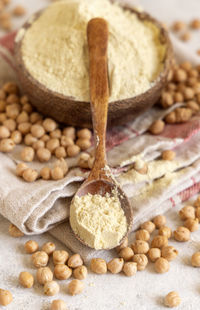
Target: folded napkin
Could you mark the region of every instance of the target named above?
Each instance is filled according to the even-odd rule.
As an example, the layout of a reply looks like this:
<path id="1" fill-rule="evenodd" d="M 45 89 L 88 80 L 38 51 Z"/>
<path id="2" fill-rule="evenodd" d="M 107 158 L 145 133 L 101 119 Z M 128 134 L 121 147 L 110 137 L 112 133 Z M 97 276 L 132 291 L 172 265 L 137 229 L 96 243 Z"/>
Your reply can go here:
<path id="1" fill-rule="evenodd" d="M 164 110 L 154 107 L 135 120 L 122 126 L 118 126 L 109 130 L 107 136 L 107 152 L 108 162 L 114 174 L 128 196 L 134 211 L 134 222 L 133 229 L 137 228 L 142 222 L 158 214 L 163 213 L 180 202 L 186 200 L 199 191 L 200 187 L 200 117 L 196 116 L 190 121 L 184 124 L 167 125 L 162 135 L 156 136 L 150 134 L 146 131 L 154 120 L 163 118 L 170 110 Z M 72 168 L 66 177 L 59 181 L 47 181 L 39 180 L 31 184 L 25 182 L 15 175 L 16 164 L 20 161 L 19 156 L 20 146 L 11 154 L 0 154 L 0 213 L 26 234 L 30 235 L 43 233 L 47 230 L 73 251 L 81 253 L 86 261 L 98 253 L 82 245 L 73 236 L 68 221 L 70 200 L 83 180 L 87 177 L 88 173 L 78 168 Z M 14 33 L 0 40 L 0 84 L 10 80 L 17 81 L 15 69 L 15 63 L 12 54 Z M 148 175 L 138 174 L 130 165 L 138 158 L 142 158 L 149 163 Z M 173 162 L 159 160 L 160 153 L 166 149 L 175 149 L 177 155 Z M 188 57 L 178 42 L 174 39 L 175 50 L 181 60 Z M 112 252 L 100 251 L 102 257 L 108 257 Z M 40 164 L 34 161 L 31 165 L 37 169 Z M 72 166 L 76 165 L 76 159 L 68 162 Z M 190 60 L 195 62 L 195 58 Z M 177 106 L 182 104 L 178 102 Z"/>

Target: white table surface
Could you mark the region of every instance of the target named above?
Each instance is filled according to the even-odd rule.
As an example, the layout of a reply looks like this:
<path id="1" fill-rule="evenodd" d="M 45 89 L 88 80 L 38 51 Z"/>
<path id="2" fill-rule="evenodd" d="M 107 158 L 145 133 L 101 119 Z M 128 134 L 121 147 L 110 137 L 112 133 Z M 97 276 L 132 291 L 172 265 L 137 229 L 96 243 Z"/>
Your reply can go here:
<path id="1" fill-rule="evenodd" d="M 152 263 L 149 265 L 146 271 L 137 273 L 136 277 L 130 278 L 120 275 L 113 275 L 109 274 L 102 276 L 97 276 L 90 273 L 85 283 L 85 290 L 81 295 L 74 297 L 69 296 L 66 289 L 68 281 L 60 281 L 61 291 L 58 296 L 52 297 L 45 297 L 42 292 L 42 288 L 37 284 L 31 289 L 22 289 L 18 283 L 18 276 L 21 271 L 26 270 L 35 273 L 30 260 L 30 256 L 25 254 L 23 244 L 31 238 L 25 237 L 18 239 L 13 238 L 8 235 L 8 228 L 9 224 L 7 220 L 0 216 L 0 288 L 8 289 L 13 292 L 14 300 L 6 309 L 11 310 L 30 310 L 49 309 L 50 301 L 57 298 L 61 298 L 65 300 L 70 310 L 118 310 L 138 310 L 158 310 L 164 309 L 163 304 L 163 297 L 171 290 L 181 291 L 182 303 L 177 309 L 188 310 L 198 310 L 200 298 L 199 270 L 195 269 L 190 266 L 190 257 L 193 252 L 199 250 L 199 232 L 193 233 L 193 241 L 184 245 L 180 244 L 174 243 L 179 250 L 180 254 L 177 260 L 171 264 L 170 272 L 162 275 L 159 275 L 154 272 Z M 141 3 L 147 10 L 168 24 L 177 19 L 189 20 L 193 17 L 197 16 L 200 11 L 200 0 L 194 0 L 190 1 L 184 0 L 138 0 L 137 3 Z M 27 17 L 14 19 L 14 26 L 16 30 L 31 13 L 46 6 L 51 1 L 45 0 L 12 0 L 12 6 L 20 3 L 27 8 Z M 34 239 L 41 245 L 47 241 L 54 241 L 59 250 L 65 247 L 47 233 L 39 236 L 34 236 Z M 177 216 L 177 207 L 169 212 L 170 225 L 173 229 L 178 223 Z M 200 35 L 196 34 L 190 44 L 193 51 L 200 48 Z M 1 305 L 0 309 L 4 309 Z"/>

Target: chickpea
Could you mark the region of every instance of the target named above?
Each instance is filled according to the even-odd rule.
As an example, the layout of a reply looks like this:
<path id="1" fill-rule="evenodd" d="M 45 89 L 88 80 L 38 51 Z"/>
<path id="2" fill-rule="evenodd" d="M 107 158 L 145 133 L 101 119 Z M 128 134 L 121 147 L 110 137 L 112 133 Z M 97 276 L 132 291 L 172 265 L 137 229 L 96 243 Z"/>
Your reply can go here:
<path id="1" fill-rule="evenodd" d="M 23 108 L 23 111 L 27 112 L 29 115 L 33 110 L 33 109 L 31 105 L 32 104 L 27 103 L 25 105 L 24 103 L 22 110 Z"/>
<path id="2" fill-rule="evenodd" d="M 14 94 L 10 94 L 6 99 L 7 104 L 11 105 L 12 104 L 18 104 L 19 102 L 19 97 L 18 96 Z"/>
<path id="3" fill-rule="evenodd" d="M 160 227 L 165 226 L 166 222 L 166 217 L 162 215 L 157 215 L 153 220 L 154 223 L 157 229 L 162 228 Z"/>
<path id="4" fill-rule="evenodd" d="M 108 262 L 107 267 L 108 269 L 112 274 L 116 274 L 121 272 L 123 268 L 124 262 L 123 258 L 116 258 L 112 259 L 112 260 Z"/>
<path id="5" fill-rule="evenodd" d="M 66 147 L 73 145 L 74 145 L 74 141 L 69 137 L 65 136 L 61 136 L 61 141 L 60 139 L 61 146 Z"/>
<path id="6" fill-rule="evenodd" d="M 55 149 L 55 155 L 58 159 L 62 158 L 66 158 L 67 156 L 67 154 L 65 148 L 62 146 L 61 146 Z"/>
<path id="7" fill-rule="evenodd" d="M 199 111 L 200 108 L 197 102 L 190 100 L 191 101 L 188 101 L 186 106 L 188 106 L 186 107 L 192 110 L 194 114 Z"/>
<path id="8" fill-rule="evenodd" d="M 16 129 L 16 124 L 15 120 L 11 119 L 6 119 L 3 121 L 3 125 L 12 132 Z"/>
<path id="9" fill-rule="evenodd" d="M 162 152 L 162 159 L 165 160 L 172 161 L 175 157 L 176 156 L 175 152 L 174 152 L 170 150 L 166 150 Z"/>
<path id="10" fill-rule="evenodd" d="M 143 229 L 147 230 L 150 234 L 155 230 L 155 224 L 154 223 L 150 221 L 147 221 L 143 223 L 140 228 Z"/>
<path id="11" fill-rule="evenodd" d="M 9 227 L 9 232 L 10 236 L 17 238 L 20 237 L 24 236 L 24 233 L 17 228 L 14 224 L 10 224 Z"/>
<path id="12" fill-rule="evenodd" d="M 20 105 L 18 104 L 12 104 L 7 106 L 6 107 L 6 113 L 7 117 L 15 120 L 19 114 L 20 112 Z"/>
<path id="13" fill-rule="evenodd" d="M 7 290 L 0 289 L 0 305 L 5 306 L 6 306 L 12 302 L 13 300 L 13 298 L 11 292 Z"/>
<path id="14" fill-rule="evenodd" d="M 134 244 L 131 245 L 132 248 L 134 252 L 134 254 L 146 254 L 149 250 L 149 245 L 146 241 L 140 240 L 136 240 Z"/>
<path id="15" fill-rule="evenodd" d="M 64 161 L 66 160 L 62 158 L 58 160 L 57 160 L 54 166 L 54 169 L 56 167 L 60 167 L 62 170 L 64 174 L 65 175 L 68 171 L 68 166 L 66 161 Z"/>
<path id="16" fill-rule="evenodd" d="M 167 246 L 168 244 L 168 238 L 166 236 L 162 235 L 158 235 L 154 237 L 151 243 L 151 247 L 156 248 L 162 248 L 163 246 Z"/>
<path id="17" fill-rule="evenodd" d="M 190 62 L 186 61 L 182 63 L 181 62 L 180 67 L 186 71 L 188 71 L 192 68 L 192 64 Z"/>
<path id="18" fill-rule="evenodd" d="M 150 235 L 148 231 L 144 229 L 139 230 L 137 231 L 135 237 L 136 235 L 136 240 L 140 240 L 147 241 L 150 239 Z"/>
<path id="19" fill-rule="evenodd" d="M 38 158 L 40 162 L 46 162 L 50 160 L 51 156 L 51 152 L 46 148 L 39 148 L 36 153 L 37 154 L 37 158 Z"/>
<path id="20" fill-rule="evenodd" d="M 68 146 L 67 149 L 67 154 L 69 157 L 73 157 L 77 156 L 80 152 L 80 147 L 77 145 L 70 145 L 72 146 Z"/>
<path id="21" fill-rule="evenodd" d="M 117 247 L 115 248 L 117 252 L 119 252 L 124 248 L 128 246 L 128 237 L 125 237 L 121 244 Z"/>
<path id="22" fill-rule="evenodd" d="M 57 250 L 53 252 L 53 261 L 54 265 L 63 264 L 65 264 L 67 261 L 69 257 L 69 253 L 67 251 L 61 250 Z"/>
<path id="23" fill-rule="evenodd" d="M 50 310 L 67 310 L 67 308 L 66 303 L 62 300 L 53 300 L 51 304 L 51 306 Z"/>
<path id="24" fill-rule="evenodd" d="M 95 158 L 96 157 L 90 157 L 88 160 L 88 165 L 89 169 L 92 169 L 94 164 Z"/>
<path id="25" fill-rule="evenodd" d="M 46 144 L 46 148 L 52 153 L 56 150 L 55 149 L 59 147 L 60 145 L 60 143 L 58 139 L 57 138 L 53 138 L 49 140 L 48 140 Z"/>
<path id="26" fill-rule="evenodd" d="M 21 272 L 19 276 L 19 283 L 25 288 L 31 288 L 33 286 L 34 282 L 34 277 L 28 272 Z"/>
<path id="27" fill-rule="evenodd" d="M 54 252 L 56 247 L 54 243 L 50 242 L 46 242 L 48 243 L 43 244 L 42 249 L 42 251 L 46 252 L 49 256 L 50 255 Z"/>
<path id="28" fill-rule="evenodd" d="M 38 176 L 38 172 L 37 171 L 30 168 L 29 168 L 25 170 L 22 175 L 23 179 L 27 182 L 31 182 L 30 183 L 35 181 L 36 180 Z"/>
<path id="29" fill-rule="evenodd" d="M 63 168 L 56 166 L 58 167 L 54 167 L 51 171 L 51 176 L 53 180 L 58 180 L 63 179 L 64 175 L 64 173 L 62 169 Z"/>
<path id="30" fill-rule="evenodd" d="M 18 94 L 19 90 L 19 89 L 16 83 L 12 82 L 8 82 L 4 84 L 2 90 L 9 94 Z"/>
<path id="31" fill-rule="evenodd" d="M 37 242 L 33 240 L 30 240 L 26 242 L 24 246 L 26 253 L 31 254 L 37 251 L 39 247 L 38 243 Z"/>
<path id="32" fill-rule="evenodd" d="M 36 143 L 37 139 L 38 138 L 33 137 L 32 134 L 29 133 L 25 135 L 24 139 L 24 143 L 28 146 L 32 146 L 35 141 Z"/>
<path id="33" fill-rule="evenodd" d="M 6 99 L 6 95 L 4 90 L 0 89 L 0 98 L 1 100 L 5 100 Z"/>
<path id="34" fill-rule="evenodd" d="M 9 138 L 10 136 L 10 132 L 8 128 L 4 126 L 0 126 L 0 139 Z"/>
<path id="35" fill-rule="evenodd" d="M 18 126 L 18 130 L 24 135 L 28 134 L 29 133 L 31 128 L 31 124 L 28 122 L 23 122 L 25 123 L 20 123 Z"/>
<path id="36" fill-rule="evenodd" d="M 169 271 L 170 266 L 168 260 L 164 259 L 166 258 L 161 257 L 159 258 L 155 261 L 155 269 L 157 273 L 164 273 Z"/>
<path id="37" fill-rule="evenodd" d="M 89 129 L 85 128 L 86 129 L 82 129 L 77 132 L 77 134 L 78 138 L 83 139 L 85 139 L 90 140 L 92 136 L 91 131 Z"/>
<path id="38" fill-rule="evenodd" d="M 34 150 L 36 150 L 37 152 L 37 150 L 45 148 L 45 144 L 44 141 L 40 140 L 38 140 L 34 142 L 32 146 Z"/>
<path id="39" fill-rule="evenodd" d="M 107 273 L 107 265 L 105 260 L 100 258 L 93 258 L 92 260 L 91 258 L 90 267 L 91 269 L 94 273 L 99 274 L 103 274 Z"/>
<path id="40" fill-rule="evenodd" d="M 165 125 L 165 123 L 161 120 L 156 120 L 158 121 L 154 121 L 150 127 L 149 130 L 150 133 L 154 135 L 157 135 L 162 133 L 164 129 Z"/>
<path id="41" fill-rule="evenodd" d="M 68 260 L 68 266 L 71 268 L 76 268 L 83 265 L 83 261 L 80 255 L 79 254 L 75 254 L 71 256 Z"/>
<path id="42" fill-rule="evenodd" d="M 62 134 L 61 130 L 59 129 L 57 129 L 51 132 L 50 133 L 50 137 L 54 139 L 60 139 Z"/>
<path id="43" fill-rule="evenodd" d="M 43 180 L 50 180 L 51 176 L 51 171 L 49 167 L 43 167 L 40 171 L 40 176 L 41 176 Z"/>
<path id="44" fill-rule="evenodd" d="M 181 220 L 185 220 L 190 218 L 191 219 L 195 219 L 195 208 L 192 206 L 187 206 L 183 207 L 179 212 L 179 215 L 181 219 Z"/>
<path id="45" fill-rule="evenodd" d="M 166 91 L 162 93 L 161 99 L 161 103 L 163 108 L 167 108 L 171 106 L 174 102 L 172 95 L 170 92 L 166 92 Z"/>
<path id="46" fill-rule="evenodd" d="M 146 255 L 144 254 L 137 254 L 133 256 L 133 262 L 137 263 L 137 270 L 140 271 L 144 270 L 146 267 L 148 263 L 148 259 Z"/>
<path id="47" fill-rule="evenodd" d="M 44 294 L 48 296 L 53 296 L 57 294 L 58 293 L 59 293 L 60 288 L 57 282 L 55 281 L 48 281 L 50 282 L 46 282 L 44 285 Z"/>
<path id="48" fill-rule="evenodd" d="M 8 139 L 2 139 L 0 142 L 0 152 L 4 152 L 5 153 L 13 151 L 13 150 L 15 146 L 14 141 L 12 139 L 6 138 Z"/>
<path id="49" fill-rule="evenodd" d="M 43 126 L 46 131 L 47 132 L 51 132 L 55 130 L 57 126 L 56 122 L 52 119 L 48 118 L 43 121 Z"/>
<path id="50" fill-rule="evenodd" d="M 191 218 L 187 219 L 184 223 L 184 226 L 188 228 L 191 232 L 197 231 L 199 228 L 199 220 L 197 219 L 192 219 Z"/>
<path id="51" fill-rule="evenodd" d="M 159 229 L 158 234 L 162 236 L 166 236 L 168 239 L 171 238 L 172 234 L 172 232 L 171 228 L 170 228 L 166 226 L 163 226 Z"/>
<path id="52" fill-rule="evenodd" d="M 42 120 L 42 115 L 37 112 L 33 112 L 32 114 L 31 112 L 30 118 L 30 122 L 33 124 L 35 124 L 37 121 Z"/>
<path id="53" fill-rule="evenodd" d="M 74 140 L 75 139 L 76 131 L 75 133 L 75 128 L 73 127 L 67 127 L 63 129 L 63 135 L 69 137 Z"/>
<path id="54" fill-rule="evenodd" d="M 191 260 L 192 266 L 196 267 L 200 267 L 200 252 L 197 252 L 193 254 L 191 258 Z"/>
<path id="55" fill-rule="evenodd" d="M 3 123 L 7 120 L 6 115 L 5 113 L 0 113 L 0 123 Z"/>
<path id="56" fill-rule="evenodd" d="M 68 290 L 69 294 L 73 296 L 79 294 L 83 291 L 84 287 L 84 283 L 81 281 L 77 279 L 73 280 L 68 284 Z"/>
<path id="57" fill-rule="evenodd" d="M 175 103 L 180 103 L 184 101 L 184 98 L 182 93 L 180 92 L 175 92 L 174 95 L 174 99 Z"/>
<path id="58" fill-rule="evenodd" d="M 6 108 L 6 102 L 5 101 L 0 99 L 0 112 L 5 112 Z"/>
<path id="59" fill-rule="evenodd" d="M 35 153 L 33 148 L 31 147 L 25 147 L 21 152 L 21 159 L 24 161 L 28 162 L 32 162 L 34 158 Z"/>
<path id="60" fill-rule="evenodd" d="M 36 275 L 37 280 L 39 284 L 43 285 L 47 282 L 49 282 L 53 280 L 53 274 L 50 268 L 48 267 L 42 267 L 38 269 Z"/>
<path id="61" fill-rule="evenodd" d="M 194 205 L 194 207 L 198 207 L 196 208 L 200 207 L 200 196 L 195 200 Z"/>
<path id="62" fill-rule="evenodd" d="M 196 211 L 195 214 L 198 220 L 200 221 L 200 207 L 198 207 L 197 209 L 196 207 Z"/>
<path id="63" fill-rule="evenodd" d="M 169 307 L 171 308 L 176 307 L 181 303 L 181 299 L 178 293 L 174 291 L 173 291 L 169 293 L 165 296 L 164 302 L 165 306 Z"/>
<path id="64" fill-rule="evenodd" d="M 40 140 L 41 141 L 45 142 L 44 143 L 50 140 L 50 139 L 49 135 L 46 134 L 42 136 Z"/>
<path id="65" fill-rule="evenodd" d="M 22 105 L 23 105 L 27 103 L 28 103 L 28 96 L 27 95 L 23 95 L 22 97 L 21 95 L 20 102 Z"/>
<path id="66" fill-rule="evenodd" d="M 11 138 L 15 144 L 20 144 L 22 141 L 22 136 L 21 132 L 20 132 L 16 130 L 17 131 L 13 131 L 11 135 Z"/>
<path id="67" fill-rule="evenodd" d="M 38 268 L 43 267 L 45 267 L 47 264 L 49 260 L 49 257 L 46 252 L 42 251 L 39 251 L 35 252 L 32 256 L 32 261 L 34 266 Z"/>
<path id="68" fill-rule="evenodd" d="M 190 238 L 190 230 L 188 228 L 181 226 L 177 228 L 174 232 L 174 239 L 177 241 L 181 242 L 185 242 L 189 240 Z"/>
<path id="69" fill-rule="evenodd" d="M 90 157 L 90 155 L 86 153 L 82 153 L 80 156 L 78 163 L 78 166 L 82 168 L 86 168 L 84 169 L 88 168 L 88 161 Z"/>
<path id="70" fill-rule="evenodd" d="M 29 117 L 27 112 L 23 111 L 17 116 L 16 121 L 18 124 L 26 122 L 29 122 Z"/>
<path id="71" fill-rule="evenodd" d="M 55 277 L 60 280 L 65 280 L 71 277 L 72 273 L 72 269 L 70 269 L 67 265 L 63 264 L 57 264 L 59 265 L 55 265 L 54 272 Z"/>
<path id="72" fill-rule="evenodd" d="M 125 275 L 129 277 L 135 275 L 137 271 L 137 263 L 133 262 L 125 262 L 123 267 L 123 271 Z"/>
<path id="73" fill-rule="evenodd" d="M 80 149 L 84 151 L 84 150 L 88 149 L 91 145 L 91 144 L 90 140 L 86 139 L 79 139 L 76 141 L 76 145 L 80 147 Z"/>
<path id="74" fill-rule="evenodd" d="M 162 246 L 161 252 L 161 256 L 169 261 L 170 261 L 174 260 L 177 256 L 178 255 L 178 251 L 172 246 L 164 246 L 163 248 Z"/>
<path id="75" fill-rule="evenodd" d="M 158 248 L 150 248 L 148 254 L 149 259 L 153 262 L 155 262 L 160 256 L 161 258 L 161 250 Z"/>
<path id="76" fill-rule="evenodd" d="M 31 126 L 31 133 L 34 137 L 39 138 L 40 138 L 45 134 L 45 130 L 44 129 L 41 125 L 35 124 Z"/>
<path id="77" fill-rule="evenodd" d="M 19 163 L 16 168 L 16 175 L 22 177 L 23 173 L 28 167 L 25 163 Z"/>
<path id="78" fill-rule="evenodd" d="M 123 258 L 126 262 L 127 261 L 131 260 L 134 254 L 133 250 L 129 247 L 124 247 L 126 248 L 122 248 L 119 253 L 119 257 Z"/>
<path id="79" fill-rule="evenodd" d="M 173 31 L 178 32 L 176 31 L 180 31 L 186 28 L 186 24 L 184 22 L 180 21 L 176 21 L 173 25 L 172 27 Z"/>

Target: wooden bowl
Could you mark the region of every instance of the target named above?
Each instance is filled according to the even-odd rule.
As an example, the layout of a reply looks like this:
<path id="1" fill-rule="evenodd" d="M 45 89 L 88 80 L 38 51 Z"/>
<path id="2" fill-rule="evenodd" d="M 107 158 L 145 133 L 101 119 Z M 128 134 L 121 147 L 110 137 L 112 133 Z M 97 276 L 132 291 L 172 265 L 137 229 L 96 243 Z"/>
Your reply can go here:
<path id="1" fill-rule="evenodd" d="M 42 113 L 53 118 L 59 122 L 74 126 L 92 128 L 92 123 L 90 107 L 90 102 L 81 102 L 72 97 L 68 97 L 53 91 L 47 88 L 30 75 L 30 74 L 26 68 L 22 58 L 21 47 L 25 31 L 30 27 L 33 20 L 37 19 L 41 12 L 41 11 L 34 15 L 30 23 L 30 20 L 24 24 L 21 30 L 21 37 L 19 31 L 15 43 L 15 55 L 18 77 L 22 92 L 28 95 L 32 104 Z M 154 82 L 152 87 L 145 92 L 132 98 L 130 98 L 109 103 L 108 114 L 108 126 L 120 125 L 132 120 L 156 103 L 160 97 L 162 89 L 165 87 L 171 73 L 171 68 L 173 61 L 173 55 L 172 46 L 167 32 L 163 26 L 156 20 L 146 13 L 141 13 L 124 5 L 124 9 L 128 9 L 137 15 L 140 20 L 150 21 L 160 29 L 160 42 L 166 45 L 166 53 L 163 62 L 163 70 Z"/>

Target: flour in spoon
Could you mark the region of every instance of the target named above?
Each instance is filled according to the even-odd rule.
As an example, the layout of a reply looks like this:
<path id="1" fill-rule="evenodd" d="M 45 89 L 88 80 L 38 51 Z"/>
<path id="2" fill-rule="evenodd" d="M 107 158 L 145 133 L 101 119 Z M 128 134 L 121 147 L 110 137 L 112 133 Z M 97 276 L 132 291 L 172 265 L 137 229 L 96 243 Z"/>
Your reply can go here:
<path id="1" fill-rule="evenodd" d="M 102 249 L 114 248 L 114 247 L 118 246 L 127 231 L 127 221 L 123 210 L 121 204 L 117 195 L 111 195 L 107 193 L 104 197 L 98 194 L 92 195 L 90 193 L 81 197 L 75 196 L 71 205 L 70 210 L 70 223 L 73 230 L 87 245 L 97 250 Z"/>

